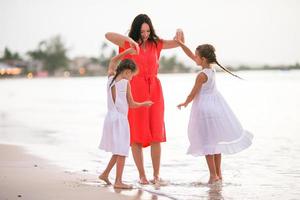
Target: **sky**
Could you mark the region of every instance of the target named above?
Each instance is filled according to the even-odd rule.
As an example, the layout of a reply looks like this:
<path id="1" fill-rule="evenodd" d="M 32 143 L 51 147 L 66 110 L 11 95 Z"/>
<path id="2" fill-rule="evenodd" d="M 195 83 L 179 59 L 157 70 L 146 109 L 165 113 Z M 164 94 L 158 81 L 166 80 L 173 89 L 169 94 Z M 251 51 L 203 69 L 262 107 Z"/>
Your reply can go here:
<path id="1" fill-rule="evenodd" d="M 296 0 L 194 0 L 179 1 L 175 0 L 153 0 L 149 1 L 143 0 L 58 0 L 0 0 L 0 55 L 5 47 L 25 55 L 27 51 L 36 49 L 39 42 L 60 34 L 68 49 L 68 54 L 71 58 L 78 56 L 99 56 L 102 42 L 107 41 L 103 35 L 107 32 L 117 32 L 123 34 L 127 34 L 134 17 L 141 13 L 147 14 L 151 19 L 157 34 L 163 39 L 173 39 L 177 28 L 183 29 L 187 45 L 194 51 L 197 46 L 204 43 L 209 43 L 215 46 L 218 59 L 224 64 L 246 64 L 251 66 L 266 64 L 272 65 L 293 64 L 300 61 L 300 1 Z M 162 51 L 162 55 L 168 56 L 177 55 L 179 59 L 190 64 L 192 63 L 185 55 L 180 48 Z M 117 49 L 115 45 L 109 43 L 109 47 Z"/>

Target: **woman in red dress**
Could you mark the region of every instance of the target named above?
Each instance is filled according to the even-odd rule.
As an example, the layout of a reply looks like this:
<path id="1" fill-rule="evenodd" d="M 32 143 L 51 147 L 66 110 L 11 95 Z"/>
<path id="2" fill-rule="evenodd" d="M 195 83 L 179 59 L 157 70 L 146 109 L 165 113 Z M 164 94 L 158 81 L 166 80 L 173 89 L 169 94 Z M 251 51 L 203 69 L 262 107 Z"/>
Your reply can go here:
<path id="1" fill-rule="evenodd" d="M 160 81 L 157 77 L 159 66 L 160 53 L 162 49 L 168 49 L 178 47 L 176 40 L 162 40 L 156 35 L 150 19 L 146 14 L 140 14 L 133 20 L 129 34 L 129 37 L 115 33 L 109 32 L 104 36 L 111 42 L 119 46 L 121 52 L 130 47 L 135 47 L 137 54 L 133 55 L 129 55 L 124 58 L 131 58 L 136 62 L 138 69 L 138 74 L 131 79 L 131 89 L 133 98 L 137 101 L 151 100 L 155 103 L 150 107 L 146 107 L 134 109 L 130 109 L 128 116 L 130 126 L 131 146 L 134 160 L 139 172 L 140 184 L 148 184 L 144 168 L 142 147 L 151 146 L 151 154 L 153 170 L 153 182 L 155 183 L 160 180 L 159 175 L 160 166 L 161 148 L 160 143 L 166 141 L 166 136 L 164 120 L 164 101 L 162 89 Z"/>

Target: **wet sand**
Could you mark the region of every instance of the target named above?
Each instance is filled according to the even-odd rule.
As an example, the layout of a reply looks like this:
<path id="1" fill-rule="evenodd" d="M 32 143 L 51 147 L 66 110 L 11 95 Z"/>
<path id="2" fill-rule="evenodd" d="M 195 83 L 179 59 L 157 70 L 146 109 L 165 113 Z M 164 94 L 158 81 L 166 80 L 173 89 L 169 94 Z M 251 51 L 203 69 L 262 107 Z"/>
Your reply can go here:
<path id="1" fill-rule="evenodd" d="M 78 173 L 69 172 L 52 165 L 46 161 L 37 157 L 27 154 L 24 148 L 17 146 L 0 144 L 0 149 L 0 197 L 1 200 L 23 199 L 34 200 L 70 199 L 74 200 L 79 199 L 97 200 L 102 199 L 109 200 L 116 199 L 120 200 L 141 199 L 136 197 L 119 194 L 123 191 L 113 191 L 112 187 L 104 187 L 97 179 L 97 177 L 90 175 L 86 172 Z"/>

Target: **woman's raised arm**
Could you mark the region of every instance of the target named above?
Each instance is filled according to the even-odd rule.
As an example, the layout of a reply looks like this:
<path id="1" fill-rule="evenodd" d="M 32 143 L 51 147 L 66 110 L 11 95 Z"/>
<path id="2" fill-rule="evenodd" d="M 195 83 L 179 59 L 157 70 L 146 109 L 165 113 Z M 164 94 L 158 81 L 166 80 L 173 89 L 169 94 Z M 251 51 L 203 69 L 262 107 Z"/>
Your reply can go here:
<path id="1" fill-rule="evenodd" d="M 108 69 L 108 76 L 116 75 L 115 74 L 116 68 L 118 63 L 125 55 L 130 54 L 135 54 L 136 52 L 133 48 L 129 48 L 124 51 L 118 54 L 112 58 L 111 58 Z"/>
<path id="2" fill-rule="evenodd" d="M 169 49 L 178 47 L 180 45 L 176 42 L 178 41 L 172 40 L 162 40 L 163 42 L 163 47 L 161 48 L 165 49 Z"/>
<path id="3" fill-rule="evenodd" d="M 124 48 L 125 41 L 128 41 L 131 47 L 134 47 L 136 50 L 138 54 L 139 50 L 139 45 L 131 38 L 127 36 L 112 32 L 107 32 L 105 35 L 106 39 L 113 43 L 122 48 Z"/>
<path id="4" fill-rule="evenodd" d="M 163 47 L 161 48 L 166 49 L 175 48 L 179 46 L 180 46 L 176 40 L 180 40 L 181 41 L 184 43 L 184 34 L 182 30 L 181 29 L 177 29 L 176 32 L 176 34 L 173 40 L 163 40 Z"/>

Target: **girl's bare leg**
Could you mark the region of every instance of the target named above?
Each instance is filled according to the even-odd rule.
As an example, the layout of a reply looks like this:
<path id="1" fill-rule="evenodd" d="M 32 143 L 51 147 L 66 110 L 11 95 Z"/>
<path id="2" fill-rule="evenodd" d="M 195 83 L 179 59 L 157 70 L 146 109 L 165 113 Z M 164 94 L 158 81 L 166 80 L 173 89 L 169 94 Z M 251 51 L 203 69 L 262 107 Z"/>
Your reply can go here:
<path id="1" fill-rule="evenodd" d="M 133 143 L 131 147 L 134 160 L 136 165 L 138 169 L 140 181 L 141 184 L 149 184 L 148 180 L 147 180 L 144 168 L 143 157 L 142 145 L 137 143 Z"/>
<path id="2" fill-rule="evenodd" d="M 117 160 L 117 155 L 113 155 L 110 160 L 106 168 L 103 173 L 99 176 L 99 179 L 104 181 L 107 183 L 105 184 L 111 185 L 111 182 L 109 180 L 109 174 L 111 170 L 115 164 Z"/>
<path id="3" fill-rule="evenodd" d="M 209 179 L 208 184 L 211 184 L 219 180 L 219 177 L 217 175 L 215 166 L 214 155 L 208 155 L 204 156 L 206 157 L 207 164 L 209 169 L 210 174 L 210 178 Z"/>
<path id="4" fill-rule="evenodd" d="M 216 170 L 216 173 L 219 178 L 220 179 L 222 180 L 221 165 L 221 154 L 215 154 L 214 157 L 215 166 Z"/>
<path id="5" fill-rule="evenodd" d="M 132 186 L 130 185 L 125 184 L 122 182 L 123 168 L 124 170 L 125 158 L 127 157 L 123 156 L 119 156 L 118 154 L 117 159 L 116 176 L 114 187 L 114 188 L 123 189 L 132 189 Z"/>

